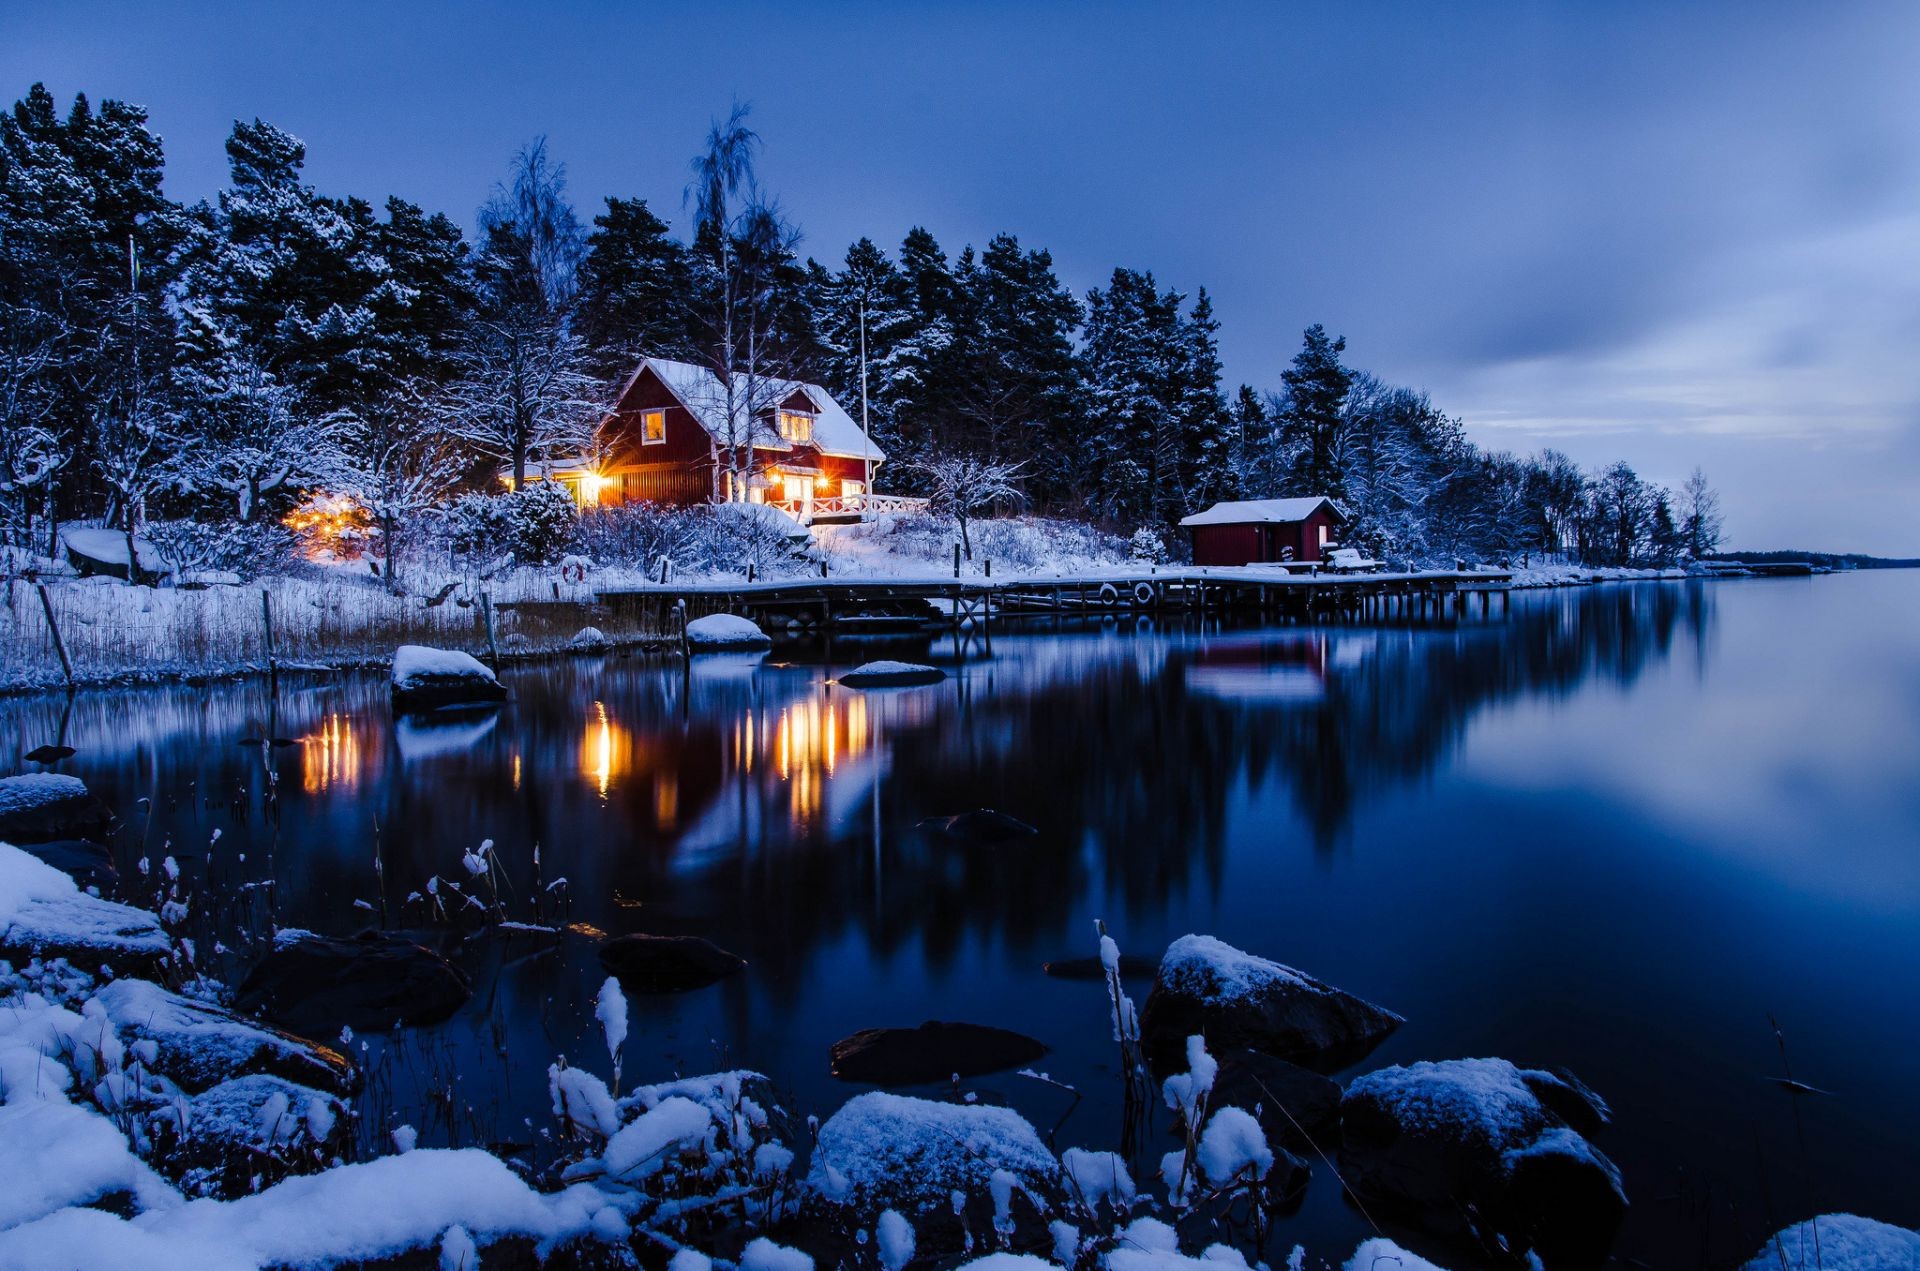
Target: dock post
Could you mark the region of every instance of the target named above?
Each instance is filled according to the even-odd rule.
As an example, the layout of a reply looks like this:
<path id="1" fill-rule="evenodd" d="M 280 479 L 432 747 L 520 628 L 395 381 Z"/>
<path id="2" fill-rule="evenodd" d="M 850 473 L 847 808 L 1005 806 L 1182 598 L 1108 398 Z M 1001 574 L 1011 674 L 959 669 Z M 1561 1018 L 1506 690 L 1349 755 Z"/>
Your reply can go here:
<path id="1" fill-rule="evenodd" d="M 43 583 L 35 583 L 36 589 L 57 656 L 62 667 L 67 684 L 71 688 L 74 682 L 72 666 L 56 621 L 47 586 Z"/>
<path id="2" fill-rule="evenodd" d="M 953 567 L 954 577 L 957 581 L 961 576 L 961 558 L 962 548 L 960 544 L 956 542 L 953 548 Z"/>
<path id="3" fill-rule="evenodd" d="M 271 605 L 269 592 L 263 588 L 260 593 L 262 606 L 265 653 L 270 679 L 277 678 L 277 667 L 275 653 Z"/>
<path id="4" fill-rule="evenodd" d="M 500 661 L 496 639 L 494 618 L 489 591 L 481 590 L 480 601 L 489 653 L 494 669 L 498 670 Z"/>

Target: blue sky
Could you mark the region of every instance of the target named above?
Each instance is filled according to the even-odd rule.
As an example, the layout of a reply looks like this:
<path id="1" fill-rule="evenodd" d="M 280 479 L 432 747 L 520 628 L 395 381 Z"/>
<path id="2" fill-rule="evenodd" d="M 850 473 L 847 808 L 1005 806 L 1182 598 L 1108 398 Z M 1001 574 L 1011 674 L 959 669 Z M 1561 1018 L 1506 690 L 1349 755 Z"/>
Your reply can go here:
<path id="1" fill-rule="evenodd" d="M 219 189 L 230 121 L 258 115 L 306 139 L 311 179 L 328 193 L 407 197 L 466 221 L 520 143 L 544 132 L 588 213 L 604 194 L 640 195 L 678 223 L 687 161 L 711 116 L 746 98 L 766 143 L 762 174 L 806 232 L 805 251 L 835 261 L 860 234 L 890 246 L 919 222 L 952 250 L 1004 230 L 1052 251 L 1064 279 L 1082 291 L 1122 264 L 1215 296 L 1230 378 L 1271 386 L 1311 321 L 1347 334 L 1352 363 L 1427 389 L 1485 445 L 1523 450 L 1552 443 L 1593 464 L 1624 456 L 1650 478 L 1676 485 L 1697 462 L 1723 490 L 1733 543 L 1920 554 L 1920 5 L 1630 4 L 612 4 L 316 4 L 54 3 L 14 0 L 0 14 L 0 91 L 14 98 L 32 83 L 145 103 L 168 146 L 170 193 L 191 200 Z"/>

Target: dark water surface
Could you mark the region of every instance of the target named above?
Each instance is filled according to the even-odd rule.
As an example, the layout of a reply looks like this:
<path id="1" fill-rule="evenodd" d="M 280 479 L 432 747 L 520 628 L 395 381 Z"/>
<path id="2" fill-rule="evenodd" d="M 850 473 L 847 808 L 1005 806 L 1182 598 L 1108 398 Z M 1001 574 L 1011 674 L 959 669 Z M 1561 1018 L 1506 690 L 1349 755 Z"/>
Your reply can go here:
<path id="1" fill-rule="evenodd" d="M 1612 1102 L 1617 1122 L 1600 1144 L 1622 1166 L 1633 1207 L 1617 1253 L 1626 1265 L 1726 1265 L 1751 1254 L 1769 1228 L 1837 1208 L 1913 1226 L 1920 1210 L 1920 574 L 1876 573 L 1823 578 L 1622 585 L 1516 596 L 1509 619 L 1448 629 L 1002 631 L 940 687 L 864 693 L 832 686 L 819 650 L 679 665 L 608 657 L 509 670 L 512 706 L 464 729 L 395 729 L 377 675 L 287 682 L 272 707 L 264 684 L 81 694 L 0 703 L 8 759 L 60 734 L 80 752 L 67 766 L 122 812 L 122 873 L 167 841 L 199 892 L 204 943 L 236 948 L 245 918 L 347 934 L 377 915 L 376 824 L 393 926 L 423 921 L 403 900 L 488 837 L 510 869 L 514 917 L 533 918 L 538 885 L 565 876 L 571 919 L 609 931 L 696 932 L 748 958 L 747 974 L 691 995 L 634 999 L 626 1083 L 741 1063 L 770 1073 L 802 1112 L 826 1115 L 854 1090 L 827 1075 L 828 1045 L 860 1028 L 954 1018 L 1019 1028 L 1054 1048 L 1042 1066 L 1085 1098 L 1008 1073 L 963 1084 L 1018 1107 L 1059 1145 L 1118 1146 L 1121 1120 L 1106 1006 L 1099 985 L 1047 979 L 1042 961 L 1093 952 L 1095 919 L 1139 955 L 1196 930 L 1286 962 L 1402 1012 L 1409 1023 L 1355 1071 L 1416 1059 L 1490 1055 L 1571 1068 Z M 399 1117 L 425 1127 L 422 1142 L 531 1141 L 547 1122 L 545 1069 L 557 1053 L 606 1072 L 590 1010 L 601 976 L 589 939 L 569 935 L 555 950 L 515 938 L 485 952 L 475 1002 L 444 1026 L 370 1049 L 369 1140 Z M 1301 1241 L 1318 1258 L 1341 1258 L 1368 1229 L 1319 1165 L 1302 1211 L 1279 1226 L 1274 1257 Z M 996 848 L 962 848 L 915 828 L 921 819 L 989 806 L 1035 823 L 1039 838 Z M 235 740 L 276 733 L 302 743 L 277 750 L 278 818 L 266 814 L 262 750 Z M 1783 1061 L 1768 1015 L 1778 1019 L 1795 1077 L 1831 1093 L 1794 1100 L 1772 1081 Z M 1167 1148 L 1163 1116 L 1140 1151 L 1141 1172 Z"/>

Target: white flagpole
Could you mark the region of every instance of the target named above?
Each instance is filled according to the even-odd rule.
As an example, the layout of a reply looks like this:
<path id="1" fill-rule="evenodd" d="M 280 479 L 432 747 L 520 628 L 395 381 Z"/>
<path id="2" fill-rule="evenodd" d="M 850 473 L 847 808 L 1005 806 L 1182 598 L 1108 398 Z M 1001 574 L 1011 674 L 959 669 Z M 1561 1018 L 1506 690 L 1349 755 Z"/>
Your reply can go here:
<path id="1" fill-rule="evenodd" d="M 861 505 L 861 520 L 869 520 L 868 510 L 872 507 L 872 467 L 868 401 L 866 325 L 867 297 L 863 286 L 860 307 L 860 344 L 862 428 L 863 434 L 863 495 Z"/>

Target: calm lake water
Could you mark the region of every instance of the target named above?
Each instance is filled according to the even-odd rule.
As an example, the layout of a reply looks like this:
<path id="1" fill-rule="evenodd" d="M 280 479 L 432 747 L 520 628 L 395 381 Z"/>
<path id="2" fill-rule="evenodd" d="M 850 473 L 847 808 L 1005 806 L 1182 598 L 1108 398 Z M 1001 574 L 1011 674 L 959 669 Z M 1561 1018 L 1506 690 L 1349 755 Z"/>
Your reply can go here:
<path id="1" fill-rule="evenodd" d="M 937 1018 L 1003 1024 L 1054 1048 L 1043 1067 L 1084 1098 L 1007 1073 L 964 1084 L 1018 1108 L 1059 1145 L 1118 1146 L 1122 1125 L 1106 1005 L 1099 985 L 1046 978 L 1044 960 L 1093 953 L 1098 918 L 1130 953 L 1154 955 L 1179 934 L 1202 931 L 1308 971 L 1405 1014 L 1408 1024 L 1354 1071 L 1413 1059 L 1492 1055 L 1571 1068 L 1612 1102 L 1617 1122 L 1600 1144 L 1622 1167 L 1633 1207 L 1617 1252 L 1623 1265 L 1726 1265 L 1751 1253 L 1772 1227 L 1835 1208 L 1920 1225 L 1920 574 L 1890 572 L 1819 578 L 1627 585 L 1516 595 L 1510 616 L 1448 629 L 1136 627 L 996 632 L 992 657 L 972 649 L 940 687 L 861 693 L 828 682 L 864 649 L 699 660 L 691 672 L 636 656 L 510 669 L 513 704 L 494 718 L 451 729 L 395 728 L 377 674 L 264 684 L 154 689 L 0 701 L 4 759 L 64 734 L 81 775 L 127 819 L 116 841 L 123 875 L 166 841 L 202 895 L 208 945 L 272 899 L 280 924 L 346 934 L 368 923 L 376 826 L 394 926 L 421 922 L 402 902 L 487 837 L 510 868 L 514 916 L 530 919 L 540 886 L 564 875 L 572 920 L 606 930 L 701 934 L 749 959 L 748 973 L 691 995 L 634 999 L 627 1083 L 741 1063 L 772 1074 L 798 1112 L 825 1115 L 856 1090 L 827 1075 L 827 1047 L 853 1030 Z M 606 1071 L 590 1010 L 601 976 L 588 937 L 569 936 L 553 949 L 518 941 L 483 955 L 475 1000 L 448 1024 L 367 1051 L 380 1076 L 364 1103 L 371 1139 L 401 1118 L 426 1127 L 422 1142 L 527 1141 L 546 1123 L 545 1068 L 558 1053 Z M 1316 1258 L 1342 1258 L 1367 1229 L 1319 1165 L 1302 1210 L 1279 1226 L 1275 1256 L 1301 1241 Z M 1036 824 L 1038 838 L 996 848 L 962 848 L 915 827 L 924 817 L 992 806 Z M 266 813 L 262 750 L 236 741 L 277 734 L 278 818 Z M 1787 1095 L 1775 1017 L 1795 1076 L 1831 1094 Z M 454 1089 L 437 1114 L 420 1105 L 434 1084 Z M 1166 1150 L 1162 1116 L 1139 1159 Z"/>

